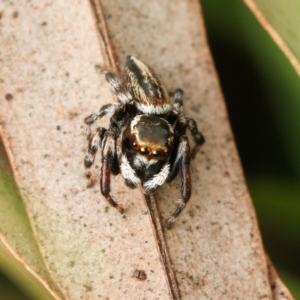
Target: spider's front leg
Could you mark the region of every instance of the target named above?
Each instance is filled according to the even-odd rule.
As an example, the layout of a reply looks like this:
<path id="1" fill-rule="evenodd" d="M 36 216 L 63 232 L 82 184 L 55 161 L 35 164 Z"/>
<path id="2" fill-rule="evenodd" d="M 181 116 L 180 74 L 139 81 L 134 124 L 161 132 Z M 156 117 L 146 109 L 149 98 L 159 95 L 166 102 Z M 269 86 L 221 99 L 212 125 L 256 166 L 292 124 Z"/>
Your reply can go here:
<path id="1" fill-rule="evenodd" d="M 102 144 L 102 162 L 100 178 L 100 187 L 102 195 L 104 196 L 111 206 L 115 207 L 120 213 L 125 212 L 121 205 L 117 204 L 111 196 L 110 193 L 111 189 L 110 188 L 110 181 L 111 173 L 116 175 L 120 172 L 118 161 L 116 145 L 116 137 L 114 133 L 110 131 L 106 131 Z"/>
<path id="2" fill-rule="evenodd" d="M 182 116 L 179 121 L 181 125 L 181 126 L 186 127 L 188 128 L 192 135 L 194 139 L 195 145 L 192 151 L 191 152 L 191 157 L 194 158 L 195 158 L 196 155 L 201 146 L 204 144 L 205 140 L 204 136 L 203 135 L 198 129 L 197 124 L 195 120 L 190 118 L 186 116 Z"/>
<path id="3" fill-rule="evenodd" d="M 122 80 L 113 73 L 108 71 L 107 71 L 105 72 L 104 72 L 107 82 L 108 82 L 115 93 L 117 97 L 117 98 L 121 103 L 126 104 L 130 103 L 132 100 L 132 96 L 128 90 L 127 89 Z"/>
<path id="4" fill-rule="evenodd" d="M 191 184 L 190 165 L 191 155 L 190 151 L 189 142 L 187 136 L 182 136 L 180 139 L 179 145 L 176 157 L 172 166 L 168 181 L 172 178 L 172 179 L 179 169 L 181 177 L 181 198 L 177 208 L 174 212 L 164 223 L 164 228 L 170 229 L 171 225 L 183 210 L 190 198 L 191 194 Z"/>
<path id="5" fill-rule="evenodd" d="M 194 139 L 195 143 L 195 145 L 191 153 L 191 157 L 194 158 L 200 147 L 205 141 L 205 139 L 203 135 L 198 129 L 197 124 L 194 119 L 192 119 L 186 116 L 181 115 L 182 113 L 184 96 L 184 92 L 179 88 L 178 88 L 171 94 L 174 98 L 173 110 L 173 114 L 179 116 L 179 120 L 180 126 L 184 131 L 183 130 L 184 134 L 187 127 L 188 128 L 192 135 Z"/>
<path id="6" fill-rule="evenodd" d="M 103 106 L 99 109 L 84 119 L 85 124 L 89 126 L 94 123 L 97 119 L 101 118 L 106 115 L 108 114 L 112 114 L 119 109 L 121 105 L 118 103 L 114 103 L 112 104 L 108 104 Z"/>
<path id="7" fill-rule="evenodd" d="M 89 140 L 88 149 L 84 160 L 84 164 L 86 169 L 86 173 L 85 174 L 88 180 L 88 186 L 91 186 L 93 183 L 91 177 L 91 173 L 89 170 L 92 165 L 93 165 L 96 153 L 101 144 L 105 134 L 109 130 L 115 134 L 115 140 L 117 140 L 124 122 L 125 110 L 125 106 L 119 102 L 115 104 L 111 104 L 105 105 L 89 116 L 84 119 L 85 124 L 89 126 L 94 123 L 97 119 L 102 117 L 107 114 L 112 114 L 110 125 L 109 129 L 98 127 L 94 134 L 91 134 L 89 129 Z M 111 163 L 111 169 L 113 174 L 119 174 L 119 167 L 116 163 Z"/>
<path id="8" fill-rule="evenodd" d="M 91 174 L 90 169 L 94 162 L 95 156 L 98 149 L 100 145 L 106 130 L 105 128 L 98 127 L 92 136 L 90 136 L 89 140 L 88 147 L 84 160 L 84 165 L 86 170 L 85 175 L 88 181 L 87 186 L 90 187 L 94 184 L 91 178 Z"/>
<path id="9" fill-rule="evenodd" d="M 117 97 L 120 102 L 118 103 L 108 104 L 103 106 L 92 114 L 85 118 L 84 120 L 85 124 L 90 125 L 94 123 L 97 119 L 102 117 L 106 115 L 107 114 L 113 114 L 118 111 L 122 110 L 125 104 L 129 104 L 132 100 L 132 96 L 131 95 L 122 82 L 114 73 L 110 72 L 104 72 L 107 81 L 110 85 L 111 87 L 114 91 Z"/>
<path id="10" fill-rule="evenodd" d="M 173 96 L 174 100 L 173 109 L 173 113 L 176 115 L 178 115 L 182 113 L 183 106 L 184 94 L 183 90 L 182 90 L 179 88 L 177 88 L 171 95 Z"/>

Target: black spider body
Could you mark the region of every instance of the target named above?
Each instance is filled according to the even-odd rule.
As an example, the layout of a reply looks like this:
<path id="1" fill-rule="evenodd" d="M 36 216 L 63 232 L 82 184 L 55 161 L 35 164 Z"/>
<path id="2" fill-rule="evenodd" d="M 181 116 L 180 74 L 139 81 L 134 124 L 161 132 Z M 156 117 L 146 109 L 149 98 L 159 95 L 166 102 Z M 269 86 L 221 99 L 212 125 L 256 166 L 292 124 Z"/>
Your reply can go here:
<path id="1" fill-rule="evenodd" d="M 163 183 L 173 180 L 179 172 L 181 176 L 181 199 L 176 210 L 164 223 L 167 228 L 182 211 L 191 195 L 190 159 L 194 156 L 200 145 L 204 144 L 204 137 L 198 129 L 195 121 L 182 114 L 183 96 L 182 90 L 178 89 L 174 92 L 174 104 L 171 103 L 169 94 L 151 68 L 133 56 L 128 56 L 122 76 L 119 78 L 111 72 L 106 72 L 106 78 L 115 92 L 118 99 L 117 103 L 105 105 L 84 120 L 87 125 L 94 123 L 97 119 L 107 114 L 111 114 L 109 129 L 99 127 L 90 137 L 88 149 L 85 159 L 86 175 L 89 181 L 91 176 L 89 169 L 92 165 L 98 148 L 102 149 L 102 160 L 100 182 L 101 192 L 111 205 L 123 213 L 123 208 L 113 200 L 110 194 L 110 174 L 116 175 L 121 173 L 129 187 L 134 188 L 141 183 L 145 193 L 150 193 Z M 186 134 L 186 129 L 190 130 L 195 142 L 195 147 L 191 152 Z M 121 136 L 121 151 L 117 151 L 117 140 Z"/>

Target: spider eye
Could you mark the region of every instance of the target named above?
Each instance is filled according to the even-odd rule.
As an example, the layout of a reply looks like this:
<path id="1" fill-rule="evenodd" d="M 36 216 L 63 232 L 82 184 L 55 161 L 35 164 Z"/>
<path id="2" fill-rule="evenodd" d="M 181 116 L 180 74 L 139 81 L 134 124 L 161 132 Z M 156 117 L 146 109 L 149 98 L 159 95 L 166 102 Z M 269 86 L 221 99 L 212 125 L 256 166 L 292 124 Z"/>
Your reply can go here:
<path id="1" fill-rule="evenodd" d="M 140 150 L 141 153 L 146 153 L 147 151 L 148 150 L 144 147 L 140 148 Z"/>
<path id="2" fill-rule="evenodd" d="M 137 146 L 136 142 L 133 142 L 132 144 L 135 148 Z"/>
<path id="3" fill-rule="evenodd" d="M 153 156 L 157 156 L 158 154 L 158 152 L 157 151 L 153 151 L 152 154 Z"/>

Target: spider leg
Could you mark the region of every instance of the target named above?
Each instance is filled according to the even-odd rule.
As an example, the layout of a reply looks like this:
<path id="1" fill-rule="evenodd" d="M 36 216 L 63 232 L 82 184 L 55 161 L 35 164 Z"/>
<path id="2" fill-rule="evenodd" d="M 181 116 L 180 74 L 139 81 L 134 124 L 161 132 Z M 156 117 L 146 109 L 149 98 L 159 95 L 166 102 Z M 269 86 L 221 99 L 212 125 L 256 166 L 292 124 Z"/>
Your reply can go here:
<path id="1" fill-rule="evenodd" d="M 181 136 L 177 154 L 177 155 L 173 165 L 173 169 L 179 169 L 181 174 L 181 198 L 178 206 L 174 212 L 164 223 L 164 227 L 168 229 L 170 228 L 171 223 L 175 221 L 175 220 L 183 210 L 190 198 L 191 194 L 191 186 L 190 163 L 190 157 L 191 159 L 189 143 L 187 136 Z M 170 172 L 170 177 L 172 174 Z"/>
<path id="2" fill-rule="evenodd" d="M 124 104 L 130 103 L 132 101 L 132 97 L 130 93 L 127 89 L 125 85 L 123 83 L 114 73 L 107 71 L 108 72 L 104 72 L 106 80 L 114 91 L 119 101 Z"/>
<path id="3" fill-rule="evenodd" d="M 84 121 L 87 125 L 90 125 L 94 123 L 97 119 L 102 117 L 107 114 L 112 114 L 118 110 L 122 109 L 124 104 L 128 104 L 132 101 L 132 97 L 130 93 L 122 82 L 114 73 L 110 72 L 104 72 L 107 81 L 110 85 L 116 94 L 117 98 L 120 102 L 121 103 L 117 103 L 109 104 L 103 106 L 92 114 L 85 118 Z"/>
<path id="4" fill-rule="evenodd" d="M 182 116 L 179 121 L 183 127 L 187 127 L 191 133 L 194 139 L 195 143 L 195 145 L 191 153 L 191 157 L 194 158 L 200 147 L 205 141 L 205 139 L 203 135 L 198 129 L 197 124 L 194 119 L 192 119 L 186 116 Z"/>
<path id="5" fill-rule="evenodd" d="M 173 113 L 176 115 L 178 115 L 182 113 L 183 105 L 184 91 L 179 88 L 173 92 L 174 101 L 173 108 Z"/>
<path id="6" fill-rule="evenodd" d="M 140 178 L 137 176 L 135 172 L 130 165 L 128 160 L 125 154 L 123 154 L 121 158 L 121 167 L 120 165 L 121 172 L 127 186 L 131 188 L 135 188 L 140 182 Z"/>
<path id="7" fill-rule="evenodd" d="M 91 137 L 89 139 L 88 147 L 84 160 L 84 165 L 86 170 L 85 175 L 88 181 L 88 187 L 92 186 L 93 184 L 91 177 L 90 167 L 93 165 L 96 153 L 100 145 L 103 138 L 104 133 L 107 132 L 105 128 L 98 127 Z"/>
<path id="8" fill-rule="evenodd" d="M 145 193 L 148 194 L 150 193 L 157 188 L 157 187 L 162 185 L 166 180 L 170 172 L 170 164 L 165 164 L 167 165 L 164 165 L 159 173 L 154 175 L 154 176 L 143 184 L 143 188 Z"/>
<path id="9" fill-rule="evenodd" d="M 190 157 L 194 158 L 200 147 L 205 141 L 203 134 L 198 130 L 197 123 L 192 119 L 186 116 L 181 116 L 179 119 L 180 126 L 185 134 L 185 129 L 188 128 L 194 138 L 195 144 Z M 174 100 L 173 109 L 173 114 L 178 115 L 180 116 L 182 112 L 183 106 L 184 92 L 180 89 L 176 89 L 173 93 Z"/>
<path id="10" fill-rule="evenodd" d="M 114 133 L 110 131 L 106 131 L 102 144 L 102 162 L 100 180 L 100 187 L 102 195 L 104 196 L 111 206 L 115 207 L 120 213 L 125 212 L 121 205 L 117 204 L 113 199 L 110 194 L 110 181 L 111 173 L 115 173 L 119 169 L 117 156 L 116 141 L 116 137 Z"/>
<path id="11" fill-rule="evenodd" d="M 97 119 L 102 117 L 106 115 L 107 114 L 112 114 L 118 109 L 120 109 L 120 106 L 123 106 L 118 103 L 114 103 L 112 104 L 108 104 L 103 106 L 92 114 L 85 118 L 84 120 L 85 124 L 90 125 L 94 123 Z"/>

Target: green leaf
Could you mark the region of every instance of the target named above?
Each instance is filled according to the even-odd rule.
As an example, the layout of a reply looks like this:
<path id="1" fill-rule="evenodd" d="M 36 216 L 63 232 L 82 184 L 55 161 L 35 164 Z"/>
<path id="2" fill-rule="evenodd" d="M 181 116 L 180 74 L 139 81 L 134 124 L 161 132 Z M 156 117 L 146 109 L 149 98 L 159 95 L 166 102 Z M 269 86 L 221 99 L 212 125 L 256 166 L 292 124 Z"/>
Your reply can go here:
<path id="1" fill-rule="evenodd" d="M 300 2 L 296 0 L 279 0 L 275 1 L 267 0 L 243 0 L 249 7 L 262 25 L 272 37 L 277 44 L 286 55 L 297 72 L 300 76 L 300 34 L 299 30 L 300 22 L 299 18 L 300 8 Z"/>
<path id="2" fill-rule="evenodd" d="M 51 289 L 56 290 L 55 285 L 53 284 L 37 246 L 27 215 L 25 208 L 12 174 L 8 162 L 1 140 L 0 141 L 0 226 L 1 238 L 9 248 L 12 248 L 14 253 L 19 261 L 24 262 L 30 272 L 35 273 L 46 286 L 51 286 Z M 0 266 L 3 272 L 9 277 L 27 294 L 33 299 L 54 299 L 39 282 L 38 283 L 36 278 L 29 274 L 27 270 L 17 262 L 15 258 L 0 244 Z"/>

